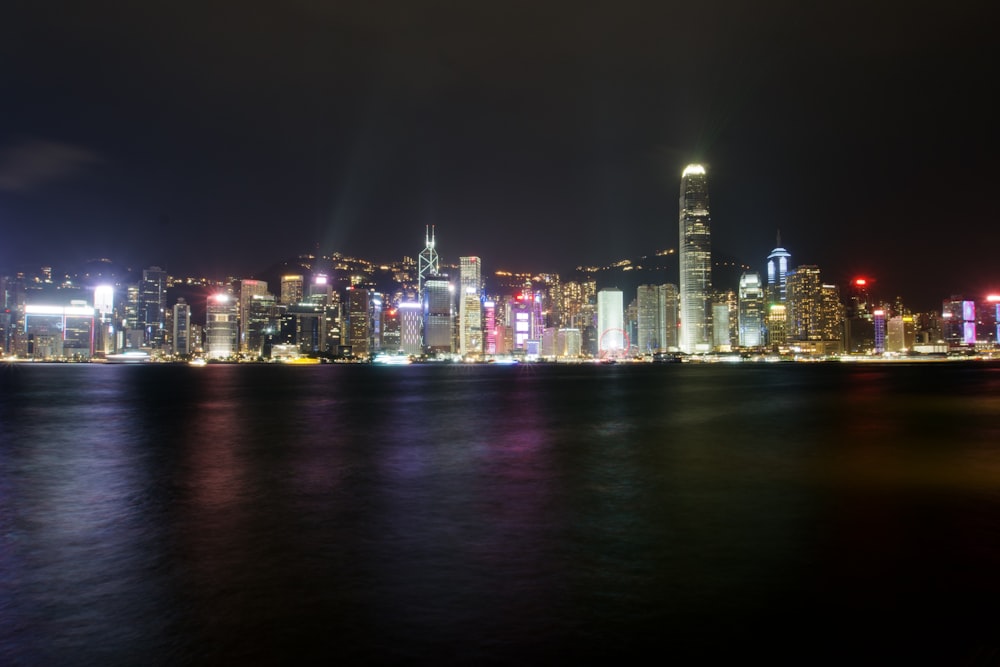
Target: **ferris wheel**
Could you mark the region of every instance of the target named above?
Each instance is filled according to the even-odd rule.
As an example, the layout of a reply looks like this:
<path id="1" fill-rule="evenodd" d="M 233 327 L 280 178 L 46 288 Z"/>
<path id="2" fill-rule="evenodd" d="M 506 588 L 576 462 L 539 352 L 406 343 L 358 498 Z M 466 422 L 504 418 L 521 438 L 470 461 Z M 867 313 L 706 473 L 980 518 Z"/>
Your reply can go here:
<path id="1" fill-rule="evenodd" d="M 630 346 L 630 340 L 626 330 L 619 328 L 608 328 L 602 332 L 599 338 L 598 350 L 600 359 L 621 359 L 627 357 Z"/>

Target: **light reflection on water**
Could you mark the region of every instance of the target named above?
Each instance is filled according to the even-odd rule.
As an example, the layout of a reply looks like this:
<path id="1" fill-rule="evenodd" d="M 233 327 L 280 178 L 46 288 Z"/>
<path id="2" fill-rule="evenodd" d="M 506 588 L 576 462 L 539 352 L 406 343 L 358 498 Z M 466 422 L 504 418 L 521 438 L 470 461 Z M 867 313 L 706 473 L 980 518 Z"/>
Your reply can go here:
<path id="1" fill-rule="evenodd" d="M 347 661 L 530 662 L 636 656 L 648 645 L 669 656 L 780 655 L 787 649 L 774 627 L 828 647 L 826 657 L 862 647 L 896 657 L 934 652 L 952 659 L 993 650 L 996 615 L 968 612 L 1000 591 L 1000 426 L 997 422 L 1000 375 L 990 366 L 809 366 L 325 367 L 216 366 L 176 367 L 26 366 L 0 370 L 0 662 L 31 664 L 265 663 L 334 655 Z"/>

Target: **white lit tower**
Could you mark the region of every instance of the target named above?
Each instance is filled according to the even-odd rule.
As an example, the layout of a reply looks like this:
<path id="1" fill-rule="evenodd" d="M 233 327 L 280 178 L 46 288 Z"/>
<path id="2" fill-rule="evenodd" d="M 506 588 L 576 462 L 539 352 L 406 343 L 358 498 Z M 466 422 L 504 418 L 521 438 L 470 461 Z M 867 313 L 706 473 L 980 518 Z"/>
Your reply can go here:
<path id="1" fill-rule="evenodd" d="M 598 353 L 601 358 L 618 358 L 626 355 L 629 347 L 629 341 L 624 328 L 624 318 L 623 295 L 621 289 L 606 288 L 600 290 L 597 295 L 598 343 Z"/>
<path id="2" fill-rule="evenodd" d="M 711 222 L 706 170 L 702 165 L 690 164 L 683 170 L 679 201 L 680 333 L 679 348 L 685 353 L 708 352 L 711 348 Z"/>
<path id="3" fill-rule="evenodd" d="M 483 348 L 481 290 L 481 263 L 479 257 L 472 256 L 460 257 L 459 334 L 459 352 L 462 356 L 477 357 L 481 355 Z"/>
<path id="4" fill-rule="evenodd" d="M 425 227 L 425 248 L 418 254 L 418 293 L 422 299 L 424 284 L 428 276 L 435 276 L 439 275 L 439 261 L 438 254 L 435 248 L 435 230 L 433 225 Z"/>

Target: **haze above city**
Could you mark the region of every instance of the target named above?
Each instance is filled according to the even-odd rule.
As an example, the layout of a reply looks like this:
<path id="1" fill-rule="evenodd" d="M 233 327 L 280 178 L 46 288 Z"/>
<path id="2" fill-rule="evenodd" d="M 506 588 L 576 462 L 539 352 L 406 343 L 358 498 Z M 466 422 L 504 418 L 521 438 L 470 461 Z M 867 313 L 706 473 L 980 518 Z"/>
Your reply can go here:
<path id="1" fill-rule="evenodd" d="M 298 1 L 286 3 L 23 3 L 7 8 L 0 30 L 0 270 L 105 257 L 136 266 L 160 265 L 172 272 L 248 276 L 294 254 L 340 252 L 384 262 L 420 252 L 425 224 L 435 224 L 443 259 L 481 255 L 486 270 L 564 271 L 579 264 L 603 264 L 677 246 L 678 186 L 685 163 L 706 164 L 712 201 L 712 250 L 761 270 L 779 229 L 795 264 L 817 264 L 827 280 L 842 283 L 860 273 L 876 278 L 885 298 L 899 294 L 919 308 L 930 307 L 951 293 L 1000 291 L 994 254 L 997 232 L 998 135 L 991 96 L 995 61 L 989 3 L 960 2 L 947 8 L 891 3 L 841 3 L 815 8 L 791 2 L 670 4 L 649 2 L 526 3 L 370 2 L 346 6 Z"/>

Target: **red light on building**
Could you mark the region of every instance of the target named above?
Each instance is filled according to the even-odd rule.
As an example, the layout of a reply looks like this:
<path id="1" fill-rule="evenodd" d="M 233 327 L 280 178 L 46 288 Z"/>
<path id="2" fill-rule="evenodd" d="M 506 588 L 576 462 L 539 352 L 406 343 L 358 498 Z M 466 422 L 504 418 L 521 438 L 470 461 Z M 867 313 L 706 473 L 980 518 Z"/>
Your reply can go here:
<path id="1" fill-rule="evenodd" d="M 986 297 L 986 301 L 990 303 L 995 303 L 1000 302 L 1000 295 L 995 294 L 991 294 Z"/>
<path id="2" fill-rule="evenodd" d="M 854 285 L 859 286 L 864 286 L 867 284 L 867 280 L 863 278 L 858 278 L 853 281 Z"/>

